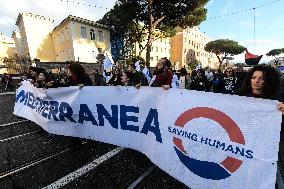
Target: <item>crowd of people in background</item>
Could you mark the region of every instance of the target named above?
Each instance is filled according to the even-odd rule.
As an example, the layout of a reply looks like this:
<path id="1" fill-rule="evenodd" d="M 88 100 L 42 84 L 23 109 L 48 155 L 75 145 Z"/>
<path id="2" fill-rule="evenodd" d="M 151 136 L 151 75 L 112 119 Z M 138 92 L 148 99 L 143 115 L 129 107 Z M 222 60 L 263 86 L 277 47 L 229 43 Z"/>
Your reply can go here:
<path id="1" fill-rule="evenodd" d="M 101 68 L 94 69 L 91 74 L 87 74 L 86 71 L 82 65 L 78 63 L 71 63 L 68 67 L 67 72 L 55 75 L 50 72 L 47 72 L 44 68 L 30 67 L 27 73 L 21 73 L 21 80 L 29 80 L 35 87 L 42 88 L 50 88 L 74 86 L 133 86 L 139 89 L 141 86 L 160 87 L 166 90 L 171 88 L 175 88 L 211 92 L 235 95 L 242 94 L 242 91 L 247 90 L 246 76 L 252 77 L 251 70 L 255 70 L 253 68 L 249 71 L 245 71 L 239 66 L 235 71 L 232 67 L 228 67 L 222 72 L 220 68 L 215 70 L 208 67 L 204 68 L 194 69 L 189 73 L 184 67 L 177 71 L 171 69 L 171 63 L 167 58 L 163 58 L 158 61 L 154 70 L 151 70 L 149 63 L 144 67 L 137 69 L 137 64 L 133 63 L 126 68 L 122 68 L 118 65 L 113 67 L 112 72 L 106 73 Z M 274 89 L 273 93 L 281 95 L 280 91 L 280 73 L 273 67 L 266 65 L 259 65 L 254 67 L 260 69 L 263 73 L 264 85 L 264 90 L 272 90 L 265 85 L 267 85 Z M 5 90 L 13 90 L 12 81 L 12 77 L 8 74 L 4 74 L 1 80 L 2 84 L 5 86 Z M 271 72 L 274 75 L 267 79 Z M 262 96 L 263 99 L 268 97 Z M 249 86 L 250 89 L 253 86 Z"/>
<path id="2" fill-rule="evenodd" d="M 192 70 L 189 74 L 185 68 L 181 68 L 178 72 L 171 69 L 171 63 L 167 58 L 163 58 L 158 61 L 154 70 L 150 70 L 150 66 L 148 63 L 144 68 L 140 69 L 135 63 L 131 64 L 126 68 L 122 68 L 119 66 L 114 66 L 111 73 L 104 73 L 104 71 L 99 68 L 93 70 L 91 74 L 87 74 L 86 71 L 82 65 L 78 63 L 71 63 L 68 67 L 68 71 L 62 74 L 55 76 L 50 72 L 48 73 L 44 68 L 30 67 L 28 73 L 22 73 L 20 79 L 30 81 L 35 87 L 42 88 L 50 88 L 76 86 L 80 88 L 84 86 L 132 86 L 138 89 L 142 86 L 156 87 L 160 87 L 166 90 L 172 88 L 210 92 L 227 94 L 232 95 L 238 95 L 275 100 L 279 100 L 277 107 L 282 113 L 284 116 L 284 104 L 282 103 L 284 99 L 284 89 L 280 90 L 280 73 L 277 69 L 267 65 L 257 65 L 247 72 L 245 72 L 241 67 L 235 70 L 231 67 L 227 67 L 223 73 L 220 69 L 214 70 L 208 67 L 204 69 L 201 68 Z M 6 90 L 8 88 L 12 89 L 12 77 L 5 73 L 1 81 L 5 86 Z"/>

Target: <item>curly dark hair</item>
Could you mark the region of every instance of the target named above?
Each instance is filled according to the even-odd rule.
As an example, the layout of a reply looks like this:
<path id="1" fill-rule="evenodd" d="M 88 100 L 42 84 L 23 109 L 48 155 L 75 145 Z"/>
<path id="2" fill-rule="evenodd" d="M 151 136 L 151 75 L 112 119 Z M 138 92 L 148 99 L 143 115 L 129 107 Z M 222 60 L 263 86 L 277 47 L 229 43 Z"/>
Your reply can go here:
<path id="1" fill-rule="evenodd" d="M 86 74 L 85 69 L 83 66 L 78 63 L 71 63 L 68 67 L 72 75 L 76 77 L 76 78 L 80 78 L 82 76 Z"/>
<path id="2" fill-rule="evenodd" d="M 256 65 L 258 66 L 254 66 L 248 73 L 243 83 L 242 90 L 242 94 L 246 96 L 251 96 L 252 94 L 251 79 L 255 71 L 259 71 L 263 72 L 264 78 L 264 84 L 262 92 L 261 98 L 270 99 L 276 99 L 278 94 L 279 94 L 280 84 L 280 73 L 274 68 L 270 66 L 264 65 Z"/>

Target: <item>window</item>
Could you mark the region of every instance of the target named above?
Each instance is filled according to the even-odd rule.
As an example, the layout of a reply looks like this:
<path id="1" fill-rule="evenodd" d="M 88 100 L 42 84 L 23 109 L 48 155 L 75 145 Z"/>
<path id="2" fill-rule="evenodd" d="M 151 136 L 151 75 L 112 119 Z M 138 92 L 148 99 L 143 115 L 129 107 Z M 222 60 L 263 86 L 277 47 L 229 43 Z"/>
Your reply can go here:
<path id="1" fill-rule="evenodd" d="M 153 57 L 150 57 L 150 60 L 153 61 Z"/>
<path id="2" fill-rule="evenodd" d="M 158 47 L 156 47 L 156 52 L 158 52 Z"/>
<path id="3" fill-rule="evenodd" d="M 87 35 L 86 28 L 85 27 L 81 27 L 81 38 L 86 39 L 87 39 Z"/>
<path id="4" fill-rule="evenodd" d="M 90 32 L 91 40 L 95 40 L 95 33 L 93 29 L 91 29 Z"/>
<path id="5" fill-rule="evenodd" d="M 163 48 L 161 46 L 161 54 L 163 52 Z"/>
<path id="6" fill-rule="evenodd" d="M 101 31 L 97 32 L 99 33 L 99 42 L 104 42 L 104 33 Z"/>
<path id="7" fill-rule="evenodd" d="M 158 61 L 158 56 L 156 56 L 156 60 Z"/>

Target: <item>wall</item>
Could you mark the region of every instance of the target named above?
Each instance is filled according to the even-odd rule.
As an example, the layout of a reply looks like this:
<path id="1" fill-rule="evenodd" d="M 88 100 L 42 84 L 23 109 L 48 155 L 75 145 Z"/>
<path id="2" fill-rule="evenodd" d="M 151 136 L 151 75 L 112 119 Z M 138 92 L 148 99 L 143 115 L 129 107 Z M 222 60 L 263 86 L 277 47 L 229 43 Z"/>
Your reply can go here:
<path id="1" fill-rule="evenodd" d="M 23 39 L 24 51 L 24 55 L 28 56 L 29 54 L 31 59 L 39 58 L 42 61 L 54 61 L 55 59 L 53 43 L 50 33 L 53 29 L 53 25 L 52 21 L 43 18 L 39 16 L 35 17 L 37 16 L 30 14 L 23 14 L 22 19 L 20 19 L 19 26 L 20 32 Z"/>
<path id="2" fill-rule="evenodd" d="M 96 58 L 99 52 L 98 50 L 99 48 L 108 53 L 108 54 L 112 54 L 110 52 L 110 34 L 108 30 L 97 28 L 93 26 L 80 22 L 76 22 L 72 21 L 70 25 L 72 32 L 72 37 L 74 52 L 74 56 L 76 61 L 93 63 L 96 62 Z M 86 28 L 87 38 L 83 39 L 81 35 L 81 27 L 85 27 Z M 99 31 L 102 31 L 104 36 L 104 42 L 99 42 Z M 90 31 L 92 29 L 93 29 L 95 33 L 95 40 L 91 40 Z"/>
<path id="3" fill-rule="evenodd" d="M 65 22 L 61 25 L 52 32 L 52 36 L 55 52 L 56 62 L 75 61 L 73 45 L 72 37 L 71 22 L 69 21 Z"/>
<path id="4" fill-rule="evenodd" d="M 168 57 L 166 58 L 171 59 L 171 41 L 169 37 L 165 37 L 167 38 L 156 39 L 158 40 L 153 41 L 151 49 L 150 58 L 150 67 L 155 67 L 157 63 L 157 61 L 161 58 Z M 146 61 L 146 48 L 142 51 L 141 56 L 141 57 L 145 59 Z M 137 57 L 139 54 L 139 46 L 137 43 L 135 49 Z M 144 47 L 146 45 L 147 41 L 145 41 L 141 43 Z"/>

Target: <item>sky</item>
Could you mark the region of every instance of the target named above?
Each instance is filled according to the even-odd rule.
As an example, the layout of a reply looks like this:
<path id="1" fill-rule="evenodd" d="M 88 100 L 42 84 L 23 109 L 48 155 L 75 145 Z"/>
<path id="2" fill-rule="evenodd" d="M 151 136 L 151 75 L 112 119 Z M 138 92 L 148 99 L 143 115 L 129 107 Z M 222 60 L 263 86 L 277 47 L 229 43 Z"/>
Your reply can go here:
<path id="1" fill-rule="evenodd" d="M 200 30 L 213 39 L 231 39 L 248 48 L 250 52 L 258 55 L 265 54 L 270 50 L 276 48 L 284 48 L 284 0 L 280 0 L 273 4 L 256 9 L 255 14 L 256 12 L 256 42 L 254 47 L 254 15 L 253 11 L 242 12 L 242 13 L 218 18 L 220 17 L 217 16 L 245 10 L 272 2 L 278 0 L 210 0 L 206 7 L 208 9 L 207 20 L 200 24 Z M 61 0 L 0 0 L 0 32 L 7 36 L 11 36 L 13 30 L 17 30 L 17 26 L 15 25 L 17 17 L 20 12 L 30 12 L 48 17 L 54 20 L 54 26 L 58 25 L 61 21 L 69 15 L 73 15 L 92 20 L 99 20 L 109 9 L 113 7 L 115 0 L 68 0 Z M 244 55 L 234 56 L 234 62 L 244 62 Z M 268 57 L 264 56 L 262 62 L 268 61 Z M 218 17 L 215 19 L 208 19 L 213 17 Z"/>
<path id="2" fill-rule="evenodd" d="M 206 7 L 208 9 L 207 20 L 200 25 L 200 30 L 213 39 L 231 39 L 248 48 L 251 53 L 260 55 L 268 53 L 271 50 L 277 48 L 284 48 L 284 0 L 281 0 L 273 4 L 256 9 L 255 14 L 256 15 L 255 20 L 256 21 L 255 28 L 255 47 L 254 44 L 254 11 L 243 12 L 239 14 L 227 16 L 215 19 L 208 19 L 209 18 L 240 11 L 256 7 L 275 1 L 276 0 L 210 0 Z M 235 58 L 234 62 L 244 62 L 244 54 L 233 57 Z M 269 58 L 264 56 L 261 62 L 267 62 Z"/>

